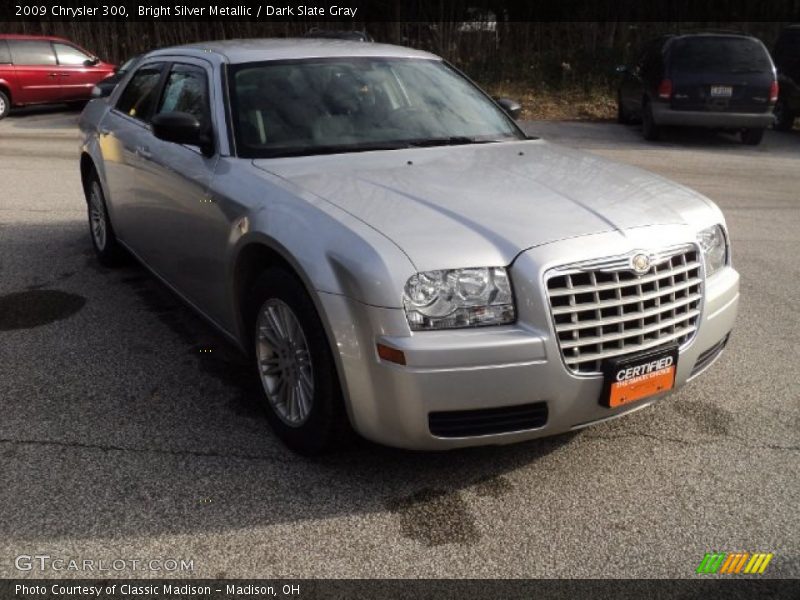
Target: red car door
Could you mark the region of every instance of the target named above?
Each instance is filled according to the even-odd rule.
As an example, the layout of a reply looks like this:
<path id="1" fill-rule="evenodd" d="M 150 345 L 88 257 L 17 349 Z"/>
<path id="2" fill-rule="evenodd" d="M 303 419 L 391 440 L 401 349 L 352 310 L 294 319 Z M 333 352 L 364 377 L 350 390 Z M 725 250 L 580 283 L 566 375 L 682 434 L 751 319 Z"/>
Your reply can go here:
<path id="1" fill-rule="evenodd" d="M 114 66 L 104 63 L 77 47 L 72 45 L 54 41 L 53 44 L 58 64 L 57 70 L 61 88 L 61 97 L 62 101 L 83 100 L 90 99 L 92 89 L 97 82 L 114 73 Z"/>
<path id="2" fill-rule="evenodd" d="M 60 87 L 60 78 L 57 71 L 57 60 L 49 40 L 22 40 L 12 39 L 7 41 L 10 48 L 16 76 L 17 86 L 14 100 L 15 104 L 29 104 L 58 102 L 61 94 Z"/>

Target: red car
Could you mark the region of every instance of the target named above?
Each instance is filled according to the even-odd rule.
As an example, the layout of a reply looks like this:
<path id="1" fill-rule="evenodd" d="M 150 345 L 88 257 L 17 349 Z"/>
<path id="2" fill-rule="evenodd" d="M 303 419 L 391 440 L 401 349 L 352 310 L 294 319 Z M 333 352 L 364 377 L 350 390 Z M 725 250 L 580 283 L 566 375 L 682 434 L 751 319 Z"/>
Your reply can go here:
<path id="1" fill-rule="evenodd" d="M 0 34 L 0 120 L 8 115 L 11 107 L 36 104 L 64 103 L 90 100 L 93 85 L 114 73 L 115 65 L 109 64 L 69 41 L 57 37 Z"/>

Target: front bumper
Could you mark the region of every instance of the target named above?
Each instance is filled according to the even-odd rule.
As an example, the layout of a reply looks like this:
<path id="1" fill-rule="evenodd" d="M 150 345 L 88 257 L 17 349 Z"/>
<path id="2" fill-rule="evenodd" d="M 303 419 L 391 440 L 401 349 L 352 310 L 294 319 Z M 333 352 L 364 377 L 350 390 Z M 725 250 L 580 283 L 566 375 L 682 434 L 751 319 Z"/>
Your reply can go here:
<path id="1" fill-rule="evenodd" d="M 728 129 L 758 129 L 770 127 L 774 121 L 774 116 L 773 112 L 756 113 L 697 111 L 675 110 L 665 104 L 654 102 L 652 106 L 654 122 L 658 125 L 671 126 L 683 126 Z"/>
<path id="2" fill-rule="evenodd" d="M 616 234 L 602 234 L 593 244 L 557 243 L 524 252 L 515 262 L 511 271 L 517 296 L 518 322 L 511 326 L 428 332 L 410 334 L 403 310 L 368 306 L 339 295 L 321 294 L 321 301 L 338 356 L 339 370 L 351 420 L 356 430 L 369 439 L 392 446 L 413 449 L 436 450 L 478 445 L 511 443 L 565 432 L 630 412 L 653 403 L 654 397 L 614 410 L 599 404 L 604 379 L 599 376 L 576 376 L 566 369 L 552 331 L 549 309 L 542 285 L 544 271 L 561 264 L 586 259 L 587 249 L 597 256 L 597 247 L 611 249 L 602 255 L 622 254 L 646 241 L 636 242 Z M 680 353 L 676 378 L 676 388 L 688 381 L 700 356 L 726 337 L 733 327 L 739 299 L 739 274 L 728 266 L 705 282 L 703 307 L 696 336 Z M 465 437 L 438 437 L 430 432 L 429 417 L 430 412 L 474 410 L 537 403 L 547 402 L 547 422 L 542 427 L 506 433 Z M 403 366 L 380 360 L 375 347 L 377 341 L 404 351 L 407 364 Z M 659 239 L 651 233 L 650 241 Z"/>

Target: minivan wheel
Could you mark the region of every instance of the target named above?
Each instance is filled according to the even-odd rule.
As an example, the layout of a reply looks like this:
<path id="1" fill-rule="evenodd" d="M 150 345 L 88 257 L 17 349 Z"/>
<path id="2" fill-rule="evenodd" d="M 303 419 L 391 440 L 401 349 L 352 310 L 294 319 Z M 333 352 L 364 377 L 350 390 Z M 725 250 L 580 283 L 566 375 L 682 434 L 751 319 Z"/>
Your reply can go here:
<path id="1" fill-rule="evenodd" d="M 788 131 L 792 129 L 796 117 L 789 107 L 785 98 L 779 98 L 774 110 L 775 121 L 774 122 L 774 129 L 780 131 Z"/>
<path id="2" fill-rule="evenodd" d="M 115 267 L 125 263 L 126 253 L 117 240 L 109 218 L 103 191 L 97 178 L 94 174 L 86 184 L 85 192 L 87 204 L 90 235 L 97 259 L 104 267 Z"/>
<path id="3" fill-rule="evenodd" d="M 758 129 L 746 129 L 741 132 L 741 140 L 744 144 L 749 145 L 756 145 L 760 144 L 763 138 L 765 130 L 762 128 Z"/>
<path id="4" fill-rule="evenodd" d="M 660 133 L 659 127 L 655 124 L 653 116 L 651 104 L 645 101 L 642 112 L 642 129 L 644 138 L 649 141 L 654 141 L 659 139 Z"/>
<path id="5" fill-rule="evenodd" d="M 343 402 L 341 389 L 328 339 L 314 304 L 299 279 L 284 269 L 273 267 L 266 270 L 260 275 L 250 293 L 248 300 L 255 366 L 261 383 L 267 418 L 274 431 L 291 450 L 303 455 L 318 455 L 338 447 L 348 436 L 350 428 Z"/>
<path id="6" fill-rule="evenodd" d="M 4 118 L 8 115 L 10 111 L 11 105 L 10 99 L 6 93 L 0 90 L 0 119 Z"/>

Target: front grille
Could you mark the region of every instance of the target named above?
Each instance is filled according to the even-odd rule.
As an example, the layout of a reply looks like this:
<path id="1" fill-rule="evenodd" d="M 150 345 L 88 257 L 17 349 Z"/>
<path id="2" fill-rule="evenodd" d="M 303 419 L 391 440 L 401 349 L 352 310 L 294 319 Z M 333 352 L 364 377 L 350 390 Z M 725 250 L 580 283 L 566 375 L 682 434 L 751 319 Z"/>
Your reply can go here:
<path id="1" fill-rule="evenodd" d="M 548 418 L 548 409 L 546 401 L 536 403 L 485 409 L 433 412 L 429 414 L 429 430 L 435 436 L 448 438 L 477 436 L 521 431 L 543 427 L 546 423 Z"/>
<path id="2" fill-rule="evenodd" d="M 722 352 L 727 344 L 730 334 L 727 334 L 724 338 L 708 349 L 703 352 L 699 355 L 693 368 L 690 374 L 690 378 L 700 373 L 713 363 Z"/>
<path id="3" fill-rule="evenodd" d="M 686 344 L 695 335 L 702 302 L 702 279 L 699 252 L 693 245 L 667 250 L 650 256 L 651 268 L 641 276 L 631 270 L 629 257 L 606 259 L 564 267 L 549 272 L 547 290 L 556 333 L 564 362 L 571 371 L 578 374 L 600 374 L 604 360 L 673 343 Z"/>

